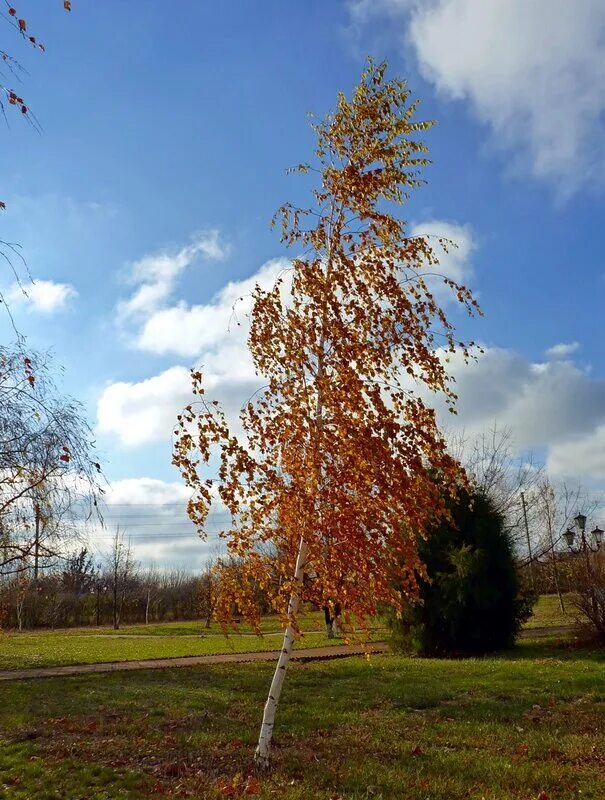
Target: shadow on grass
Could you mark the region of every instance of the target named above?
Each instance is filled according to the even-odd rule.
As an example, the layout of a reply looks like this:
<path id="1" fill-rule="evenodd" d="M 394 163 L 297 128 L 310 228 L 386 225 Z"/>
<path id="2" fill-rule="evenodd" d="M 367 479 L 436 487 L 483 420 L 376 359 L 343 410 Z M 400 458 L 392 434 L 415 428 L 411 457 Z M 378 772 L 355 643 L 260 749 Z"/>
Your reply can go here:
<path id="1" fill-rule="evenodd" d="M 544 639 L 523 641 L 511 651 L 484 658 L 451 660 L 412 658 L 390 655 L 291 665 L 275 731 L 276 769 L 260 796 L 297 800 L 312 796 L 316 800 L 343 795 L 349 798 L 426 798 L 444 800 L 473 797 L 530 798 L 544 790 L 556 798 L 605 797 L 599 738 L 605 720 L 603 652 Z M 128 798 L 147 797 L 157 782 L 157 793 L 172 794 L 177 786 L 197 794 L 183 796 L 215 797 L 216 780 L 232 780 L 249 766 L 273 664 L 255 663 L 81 676 L 0 685 L 0 731 L 12 753 L 11 775 L 21 767 L 34 770 L 21 789 L 33 796 L 43 781 L 64 788 L 63 775 L 76 756 L 82 766 L 81 787 L 65 789 L 62 798 L 97 797 L 98 784 L 114 790 L 130 784 Z"/>

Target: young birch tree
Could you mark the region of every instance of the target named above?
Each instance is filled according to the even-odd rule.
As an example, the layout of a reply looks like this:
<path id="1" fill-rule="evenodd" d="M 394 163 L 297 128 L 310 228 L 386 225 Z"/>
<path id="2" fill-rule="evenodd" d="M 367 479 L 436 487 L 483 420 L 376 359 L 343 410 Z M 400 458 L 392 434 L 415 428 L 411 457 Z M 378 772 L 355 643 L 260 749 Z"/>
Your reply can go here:
<path id="1" fill-rule="evenodd" d="M 430 289 L 438 277 L 437 257 L 427 236 L 408 237 L 405 222 L 393 213 L 421 183 L 418 170 L 427 164 L 426 147 L 418 138 L 432 123 L 414 121 L 417 108 L 404 81 L 385 77 L 386 65 L 369 61 L 350 100 L 340 93 L 335 111 L 313 126 L 317 136 L 317 166 L 299 165 L 296 171 L 317 175 L 313 208 L 303 209 L 287 204 L 278 211 L 284 241 L 300 252 L 272 290 L 254 289 L 249 348 L 257 372 L 268 384 L 240 413 L 246 442 L 231 434 L 219 403 L 205 399 L 202 373 L 193 371 L 193 390 L 197 398 L 180 416 L 176 428 L 174 462 L 195 492 L 188 513 L 202 532 L 215 490 L 206 465 L 218 457 L 218 493 L 233 518 L 226 534 L 229 551 L 243 562 L 238 583 L 223 579 L 218 614 L 227 622 L 233 600 L 252 622 L 259 622 L 253 591 L 261 586 L 285 621 L 284 641 L 266 703 L 255 760 L 259 767 L 267 767 L 277 706 L 294 641 L 299 634 L 297 615 L 300 602 L 309 600 L 324 608 L 342 607 L 345 618 L 369 619 L 382 601 L 399 606 L 417 593 L 416 576 L 423 571 L 417 553 L 417 538 L 429 523 L 446 515 L 445 498 L 462 477 L 459 465 L 448 453 L 433 412 L 413 390 L 419 385 L 444 394 L 452 405 L 455 399 L 444 364 L 448 353 L 460 346 L 468 358 L 469 346 L 455 340 L 453 327 Z M 441 277 L 471 314 L 477 306 L 467 288 Z M 277 563 L 264 555 L 269 542 L 279 554 Z M 404 595 L 395 592 L 395 574 L 400 582 L 403 564 Z"/>

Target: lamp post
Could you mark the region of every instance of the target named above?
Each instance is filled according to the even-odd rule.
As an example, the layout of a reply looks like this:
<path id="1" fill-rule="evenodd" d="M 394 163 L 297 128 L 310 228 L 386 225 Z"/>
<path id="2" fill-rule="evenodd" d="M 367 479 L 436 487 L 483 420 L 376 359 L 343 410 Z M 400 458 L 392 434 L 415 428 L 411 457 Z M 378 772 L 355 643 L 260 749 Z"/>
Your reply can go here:
<path id="1" fill-rule="evenodd" d="M 576 538 L 576 532 L 573 528 L 568 528 L 563 535 L 570 551 L 576 553 L 583 552 L 587 558 L 590 552 L 597 552 L 600 548 L 603 541 L 604 531 L 596 525 L 590 534 L 592 544 L 589 540 L 586 531 L 586 523 L 587 519 L 584 514 L 578 513 L 574 520 L 575 526 L 580 531 L 580 545 L 574 546 Z"/>
<path id="2" fill-rule="evenodd" d="M 589 533 L 593 542 L 589 541 L 586 530 L 587 516 L 580 512 L 574 519 L 575 527 L 580 531 L 580 541 L 578 545 L 575 545 L 576 531 L 569 527 L 563 535 L 569 549 L 573 553 L 583 553 L 586 564 L 587 577 L 591 575 L 590 554 L 595 553 L 600 549 L 603 539 L 604 531 L 597 526 Z"/>
<path id="3" fill-rule="evenodd" d="M 586 578 L 590 595 L 590 600 L 594 614 L 597 610 L 597 606 L 594 594 L 593 577 L 590 560 L 590 555 L 599 551 L 603 540 L 604 531 L 597 526 L 591 531 L 590 536 L 592 541 L 589 541 L 586 531 L 586 517 L 583 513 L 578 513 L 574 520 L 575 526 L 580 531 L 580 541 L 578 545 L 574 546 L 576 535 L 576 531 L 570 528 L 567 529 L 563 535 L 570 551 L 574 553 L 583 553 L 586 565 Z"/>

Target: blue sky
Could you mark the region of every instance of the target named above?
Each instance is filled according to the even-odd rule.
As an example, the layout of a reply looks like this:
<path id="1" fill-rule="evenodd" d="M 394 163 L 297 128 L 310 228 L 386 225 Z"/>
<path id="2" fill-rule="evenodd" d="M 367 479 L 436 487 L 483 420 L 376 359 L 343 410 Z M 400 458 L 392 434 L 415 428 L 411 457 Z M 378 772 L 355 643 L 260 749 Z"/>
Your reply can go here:
<path id="1" fill-rule="evenodd" d="M 445 266 L 466 279 L 477 292 L 486 316 L 471 323 L 457 317 L 463 334 L 482 341 L 488 352 L 476 368 L 454 365 L 460 389 L 460 426 L 475 433 L 496 422 L 513 427 L 519 448 L 538 452 L 555 476 L 605 483 L 604 265 L 605 111 L 605 6 L 596 0 L 579 0 L 572 15 L 567 0 L 493 0 L 368 0 L 291 3 L 244 0 L 237 2 L 75 1 L 70 15 L 57 2 L 22 0 L 19 9 L 48 52 L 33 52 L 6 28 L 4 44 L 30 71 L 19 89 L 44 128 L 40 136 L 13 114 L 3 132 L 2 197 L 8 207 L 2 218 L 2 237 L 20 243 L 38 285 L 26 302 L 13 293 L 8 272 L 0 276 L 20 329 L 34 349 L 52 348 L 57 362 L 65 366 L 64 388 L 85 402 L 114 491 L 115 519 L 131 510 L 135 523 L 152 504 L 179 502 L 185 494 L 170 463 L 171 422 L 186 398 L 185 369 L 199 362 L 209 365 L 213 389 L 234 408 L 253 382 L 242 359 L 242 333 L 226 334 L 230 291 L 216 297 L 228 283 L 271 276 L 286 253 L 268 223 L 281 202 L 305 198 L 306 182 L 285 175 L 286 167 L 310 158 L 314 141 L 305 113 L 326 113 L 339 90 L 350 91 L 368 54 L 389 61 L 391 71 L 407 77 L 414 94 L 422 99 L 420 115 L 439 122 L 426 137 L 434 164 L 426 172 L 427 183 L 405 212 L 414 228 L 446 231 L 461 242 L 460 254 Z M 202 556 L 187 526 L 166 512 L 166 523 L 141 554 L 175 561 Z M 7 319 L 0 324 L 3 342 L 12 337 Z M 182 543 L 159 534 L 182 531 Z"/>

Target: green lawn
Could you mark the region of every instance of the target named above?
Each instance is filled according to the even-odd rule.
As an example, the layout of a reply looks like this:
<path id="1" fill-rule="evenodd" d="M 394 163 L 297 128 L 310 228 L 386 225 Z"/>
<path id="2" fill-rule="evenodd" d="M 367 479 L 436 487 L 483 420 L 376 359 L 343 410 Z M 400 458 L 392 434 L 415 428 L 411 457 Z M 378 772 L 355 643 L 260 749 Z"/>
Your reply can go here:
<path id="1" fill-rule="evenodd" d="M 283 634 L 278 617 L 267 617 L 261 623 L 262 637 L 252 634 L 249 626 L 241 624 L 227 638 L 215 624 L 208 630 L 198 621 L 131 626 L 115 631 L 111 628 L 82 628 L 53 631 L 17 632 L 0 632 L 0 669 L 12 669 L 69 664 L 81 664 L 228 653 L 250 652 L 280 649 Z M 297 643 L 296 647 L 317 647 L 343 644 L 343 638 L 328 639 L 325 634 L 321 612 L 313 612 L 302 615 L 299 621 L 304 634 Z M 378 629 L 371 638 L 376 640 L 385 634 Z"/>
<path id="2" fill-rule="evenodd" d="M 281 643 L 279 618 L 273 617 L 263 618 L 261 627 L 265 635 L 261 638 L 250 634 L 249 626 L 242 624 L 226 639 L 214 623 L 208 631 L 202 622 L 194 621 L 132 626 L 127 626 L 117 631 L 107 627 L 14 633 L 0 633 L 0 669 L 131 660 L 266 650 L 277 650 Z M 561 613 L 556 596 L 548 595 L 540 597 L 526 628 L 562 626 L 572 624 L 575 619 L 570 597 L 566 598 L 570 611 L 566 614 Z M 309 647 L 342 644 L 342 639 L 328 640 L 324 633 L 321 611 L 302 615 L 300 622 L 305 634 L 297 646 Z M 377 621 L 373 639 L 385 637 L 388 632 L 380 630 L 381 621 Z"/>
<path id="3" fill-rule="evenodd" d="M 104 636 L 78 636 L 57 634 L 0 634 L 0 669 L 16 669 L 28 667 L 80 664 L 188 656 L 278 650 L 281 646 L 281 634 L 261 637 L 246 635 L 195 637 L 183 636 L 126 637 Z M 317 647 L 343 644 L 343 639 L 328 639 L 324 633 L 308 632 L 296 643 L 296 647 Z"/>
<path id="4" fill-rule="evenodd" d="M 256 796 L 284 800 L 388 800 L 536 800 L 543 791 L 552 800 L 601 800 L 605 795 L 605 667 L 603 655 L 535 641 L 522 643 L 514 652 L 494 658 L 448 661 L 387 656 L 291 665 L 275 732 L 275 769 L 269 778 L 247 779 L 259 718 L 272 668 L 270 664 L 245 664 L 97 675 L 0 684 L 0 796 L 9 800 L 80 800 L 140 799 L 166 796 L 208 798 Z"/>
<path id="5" fill-rule="evenodd" d="M 533 615 L 523 627 L 527 628 L 556 627 L 573 625 L 576 621 L 577 615 L 573 602 L 573 595 L 567 594 L 563 596 L 565 611 L 561 611 L 558 595 L 543 595 L 539 597 L 534 609 Z"/>
<path id="6" fill-rule="evenodd" d="M 91 635 L 116 636 L 197 636 L 222 635 L 222 631 L 219 625 L 213 621 L 208 629 L 204 622 L 199 620 L 183 621 L 130 625 L 125 625 L 116 630 L 109 626 L 62 629 L 58 631 L 37 631 L 44 634 L 51 635 L 55 633 L 74 636 Z M 299 618 L 300 625 L 303 630 L 316 631 L 324 631 L 323 612 L 307 612 Z M 272 615 L 262 617 L 260 626 L 263 633 L 277 632 L 282 628 L 279 617 Z M 253 633 L 252 628 L 246 622 L 234 623 L 234 633 Z"/>

